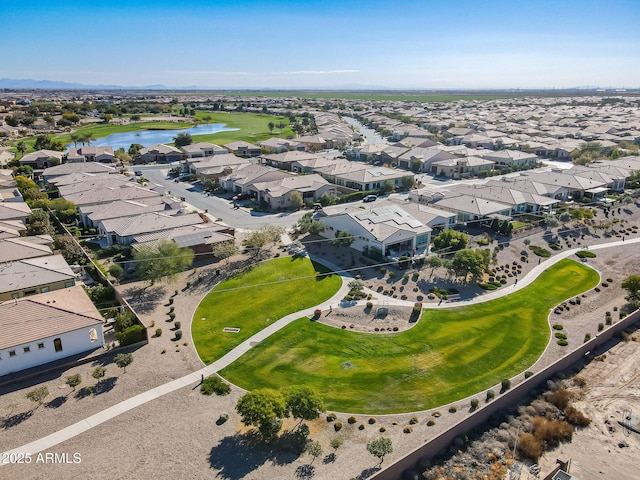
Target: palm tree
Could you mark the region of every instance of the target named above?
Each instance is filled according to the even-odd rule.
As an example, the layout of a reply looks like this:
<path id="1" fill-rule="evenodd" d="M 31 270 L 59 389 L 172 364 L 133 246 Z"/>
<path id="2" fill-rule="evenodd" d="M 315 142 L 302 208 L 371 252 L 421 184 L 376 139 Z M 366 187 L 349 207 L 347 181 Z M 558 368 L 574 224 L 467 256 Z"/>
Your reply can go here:
<path id="1" fill-rule="evenodd" d="M 21 157 L 23 156 L 27 149 L 27 145 L 22 141 L 21 141 L 16 144 L 16 150 L 21 153 Z"/>
<path id="2" fill-rule="evenodd" d="M 81 140 L 83 145 L 85 145 L 85 143 L 90 146 L 91 142 L 93 139 L 93 133 L 84 133 L 86 134 L 82 134 L 80 140 Z"/>
<path id="3" fill-rule="evenodd" d="M 81 137 L 79 134 L 75 133 L 71 133 L 70 136 L 71 141 L 73 141 L 74 145 L 74 147 L 77 147 L 77 144 L 80 140 L 81 142 Z"/>

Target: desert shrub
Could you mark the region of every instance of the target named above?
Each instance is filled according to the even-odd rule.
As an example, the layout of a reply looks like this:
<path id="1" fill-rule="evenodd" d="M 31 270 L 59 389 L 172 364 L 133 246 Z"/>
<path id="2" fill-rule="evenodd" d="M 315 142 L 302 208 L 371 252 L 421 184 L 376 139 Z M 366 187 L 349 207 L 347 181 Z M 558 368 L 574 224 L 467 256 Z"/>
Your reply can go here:
<path id="1" fill-rule="evenodd" d="M 417 417 L 416 416 L 412 416 L 409 421 L 409 424 L 414 425 L 412 424 L 417 424 L 419 421 Z"/>
<path id="2" fill-rule="evenodd" d="M 569 404 L 565 409 L 565 415 L 566 419 L 570 424 L 583 427 L 590 425 L 591 420 L 580 411 L 574 407 Z"/>
<path id="3" fill-rule="evenodd" d="M 598 329 L 599 333 L 601 330 L 602 332 L 604 328 L 604 324 L 603 323 L 599 323 L 598 325 Z"/>
<path id="4" fill-rule="evenodd" d="M 366 303 L 366 308 L 370 310 L 371 310 L 373 306 L 372 301 L 371 303 L 370 301 Z"/>
<path id="5" fill-rule="evenodd" d="M 351 424 L 357 423 L 355 422 L 357 421 L 356 417 L 352 416 L 351 415 L 348 419 L 348 423 Z"/>
<path id="6" fill-rule="evenodd" d="M 129 345 L 145 340 L 146 336 L 146 329 L 141 325 L 133 325 L 120 332 L 116 332 L 116 337 L 121 346 Z"/>
<path id="7" fill-rule="evenodd" d="M 486 401 L 488 402 L 495 398 L 495 392 L 492 390 L 488 390 L 486 394 Z"/>
<path id="8" fill-rule="evenodd" d="M 569 343 L 568 342 L 566 339 L 558 339 L 556 343 L 560 346 L 568 346 Z"/>
<path id="9" fill-rule="evenodd" d="M 611 278 L 607 278 L 606 281 L 610 283 L 614 282 L 613 281 L 613 279 Z"/>
<path id="10" fill-rule="evenodd" d="M 451 413 L 456 413 L 457 411 L 457 407 L 455 406 L 450 406 L 448 410 Z"/>
<path id="11" fill-rule="evenodd" d="M 559 324 L 554 324 L 553 327 L 554 330 L 563 330 L 563 325 Z"/>
<path id="12" fill-rule="evenodd" d="M 605 321 L 606 325 L 612 325 L 612 318 L 610 317 L 606 317 Z"/>
<path id="13" fill-rule="evenodd" d="M 175 314 L 176 313 L 172 312 L 168 314 L 170 315 L 169 316 L 172 321 L 175 319 Z"/>
<path id="14" fill-rule="evenodd" d="M 413 429 L 413 428 L 409 426 L 405 426 L 403 429 L 403 432 L 406 433 L 412 433 Z"/>
<path id="15" fill-rule="evenodd" d="M 586 386 L 587 382 L 585 378 L 577 375 L 573 377 L 573 383 L 577 386 L 581 388 L 583 388 Z"/>
<path id="16" fill-rule="evenodd" d="M 180 321 L 176 321 L 175 324 L 175 329 L 178 330 L 181 328 L 181 323 Z"/>
<path id="17" fill-rule="evenodd" d="M 230 385 L 225 382 L 217 376 L 210 376 L 205 379 L 201 385 L 200 389 L 201 393 L 206 395 L 210 395 L 214 393 L 220 396 L 228 395 L 231 391 Z"/>
<path id="18" fill-rule="evenodd" d="M 166 353 L 166 349 L 163 349 L 161 352 L 161 354 L 165 354 Z"/>
<path id="19" fill-rule="evenodd" d="M 583 250 L 576 252 L 576 256 L 577 256 L 580 258 L 594 258 L 598 255 L 590 251 Z"/>
<path id="20" fill-rule="evenodd" d="M 338 421 L 334 423 L 334 429 L 335 431 L 339 431 L 341 430 L 343 426 L 342 422 Z"/>
<path id="21" fill-rule="evenodd" d="M 530 433 L 521 433 L 518 438 L 517 448 L 520 455 L 535 462 L 539 459 L 543 452 L 543 442 L 532 434 Z"/>
<path id="22" fill-rule="evenodd" d="M 533 245 L 529 245 L 529 249 L 534 252 L 537 256 L 546 258 L 551 256 L 551 252 L 550 251 L 538 246 Z"/>
<path id="23" fill-rule="evenodd" d="M 369 424 L 375 424 L 376 422 L 376 418 L 372 417 L 370 417 L 368 421 Z"/>
<path id="24" fill-rule="evenodd" d="M 169 298 L 168 303 L 170 305 L 172 305 L 174 301 L 174 300 L 173 298 Z"/>
<path id="25" fill-rule="evenodd" d="M 427 426 L 434 426 L 436 422 L 434 421 L 436 420 L 430 419 L 427 422 Z"/>
<path id="26" fill-rule="evenodd" d="M 476 410 L 478 408 L 479 404 L 479 400 L 474 398 L 474 399 L 471 400 L 471 408 L 472 410 Z"/>
<path id="27" fill-rule="evenodd" d="M 558 446 L 560 442 L 566 441 L 570 441 L 572 437 L 573 429 L 571 425 L 565 421 L 561 420 L 548 420 L 543 417 L 534 417 L 532 420 L 534 435 L 548 446 L 553 447 Z"/>
<path id="28" fill-rule="evenodd" d="M 329 413 L 326 418 L 327 422 L 331 422 L 335 421 L 337 417 L 335 413 Z"/>
<path id="29" fill-rule="evenodd" d="M 511 388 L 511 381 L 508 379 L 503 379 L 501 382 L 501 393 L 503 393 Z"/>
<path id="30" fill-rule="evenodd" d="M 380 432 L 383 433 L 387 430 L 386 429 L 384 426 L 381 426 L 379 429 Z"/>
<path id="31" fill-rule="evenodd" d="M 566 340 L 567 338 L 568 337 L 564 334 L 560 332 L 556 332 L 554 335 L 556 339 Z"/>
<path id="32" fill-rule="evenodd" d="M 534 373 L 530 371 L 526 371 L 524 374 L 525 379 L 530 377 L 533 376 Z"/>
<path id="33" fill-rule="evenodd" d="M 181 330 L 177 330 L 175 333 L 175 338 L 176 340 L 180 340 L 182 337 L 182 332 Z"/>
<path id="34" fill-rule="evenodd" d="M 567 407 L 569 400 L 570 396 L 570 392 L 564 388 L 559 388 L 559 389 L 546 393 L 544 397 L 546 401 L 552 404 L 558 408 L 558 409 L 563 410 Z"/>
<path id="35" fill-rule="evenodd" d="M 419 272 L 413 272 L 412 277 L 412 278 L 414 281 L 418 279 L 419 277 Z"/>
<path id="36" fill-rule="evenodd" d="M 601 285 L 602 287 L 606 288 L 608 287 L 608 283 L 606 282 L 602 282 Z"/>
<path id="37" fill-rule="evenodd" d="M 585 343 L 589 341 L 591 339 L 591 335 L 590 333 L 586 333 L 584 337 L 584 341 Z"/>
<path id="38" fill-rule="evenodd" d="M 364 424 L 360 424 L 358 428 L 359 430 L 363 430 L 365 429 L 365 425 Z"/>
<path id="39" fill-rule="evenodd" d="M 157 328 L 155 331 L 155 335 L 156 337 L 160 337 L 162 334 L 162 330 L 161 328 Z"/>

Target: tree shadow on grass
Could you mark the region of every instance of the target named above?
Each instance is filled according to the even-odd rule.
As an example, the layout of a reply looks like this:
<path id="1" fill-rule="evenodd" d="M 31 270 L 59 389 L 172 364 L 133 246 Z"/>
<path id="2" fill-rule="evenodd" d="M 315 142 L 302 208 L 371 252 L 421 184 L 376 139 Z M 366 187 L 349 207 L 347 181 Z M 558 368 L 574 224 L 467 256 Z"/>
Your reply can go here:
<path id="1" fill-rule="evenodd" d="M 263 444 L 255 434 L 251 432 L 243 435 L 237 434 L 225 437 L 215 446 L 211 448 L 209 455 L 209 461 L 211 468 L 218 471 L 216 477 L 226 480 L 239 480 L 245 477 L 269 461 L 276 465 L 283 465 L 290 464 L 298 458 L 299 454 L 282 449 L 278 440 L 270 444 Z"/>
<path id="2" fill-rule="evenodd" d="M 49 402 L 45 404 L 44 403 L 45 408 L 58 408 L 64 404 L 67 401 L 68 397 L 66 396 L 58 396 Z"/>
<path id="3" fill-rule="evenodd" d="M 0 428 L 7 429 L 18 425 L 30 418 L 33 414 L 35 410 L 29 410 L 29 411 L 16 414 L 6 417 L 0 421 Z"/>
<path id="4" fill-rule="evenodd" d="M 118 379 L 117 377 L 111 377 L 104 379 L 100 380 L 95 386 L 93 391 L 94 395 L 99 395 L 111 391 L 115 386 Z"/>
<path id="5" fill-rule="evenodd" d="M 152 286 L 131 288 L 123 294 L 132 306 L 137 312 L 142 314 L 152 312 L 162 298 L 166 296 L 166 287 L 156 285 Z"/>

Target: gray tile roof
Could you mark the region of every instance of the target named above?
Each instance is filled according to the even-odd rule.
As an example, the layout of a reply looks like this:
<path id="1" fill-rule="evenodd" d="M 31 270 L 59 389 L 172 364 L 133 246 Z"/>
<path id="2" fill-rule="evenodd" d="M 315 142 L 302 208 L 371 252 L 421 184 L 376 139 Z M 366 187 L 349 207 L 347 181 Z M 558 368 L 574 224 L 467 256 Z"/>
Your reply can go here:
<path id="1" fill-rule="evenodd" d="M 0 272 L 2 280 L 0 283 L 0 293 L 44 285 L 60 281 L 72 280 L 76 277 L 67 263 L 61 255 L 53 255 L 12 262 L 0 265 Z"/>

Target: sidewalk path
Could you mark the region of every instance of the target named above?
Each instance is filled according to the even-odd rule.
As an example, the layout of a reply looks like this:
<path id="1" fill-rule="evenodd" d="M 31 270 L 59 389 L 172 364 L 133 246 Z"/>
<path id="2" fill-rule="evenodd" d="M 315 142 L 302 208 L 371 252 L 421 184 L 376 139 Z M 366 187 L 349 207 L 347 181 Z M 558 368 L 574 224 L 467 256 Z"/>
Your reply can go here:
<path id="1" fill-rule="evenodd" d="M 312 259 L 324 264 L 338 273 L 342 278 L 342 285 L 336 294 L 326 301 L 310 309 L 293 313 L 278 320 L 236 347 L 221 358 L 199 370 L 130 398 L 65 428 L 15 449 L 2 453 L 3 458 L 7 455 L 19 453 L 35 454 L 53 447 L 88 430 L 139 406 L 179 389 L 200 383 L 202 376 L 213 375 L 236 360 L 252 347 L 295 320 L 304 316 L 312 316 L 315 309 L 327 309 L 331 306 L 338 306 L 341 300 L 349 290 L 348 283 L 354 277 L 337 266 L 323 259 L 314 258 Z M 468 304 L 488 301 L 510 293 L 531 284 L 545 269 L 563 259 L 575 254 L 580 248 L 561 252 L 535 267 L 512 288 L 493 291 L 471 300 L 464 300 L 446 304 L 429 306 L 428 308 L 449 308 Z M 589 251 L 640 243 L 640 238 L 636 238 L 589 246 Z M 401 305 L 413 305 L 412 302 L 390 299 L 390 303 Z"/>

